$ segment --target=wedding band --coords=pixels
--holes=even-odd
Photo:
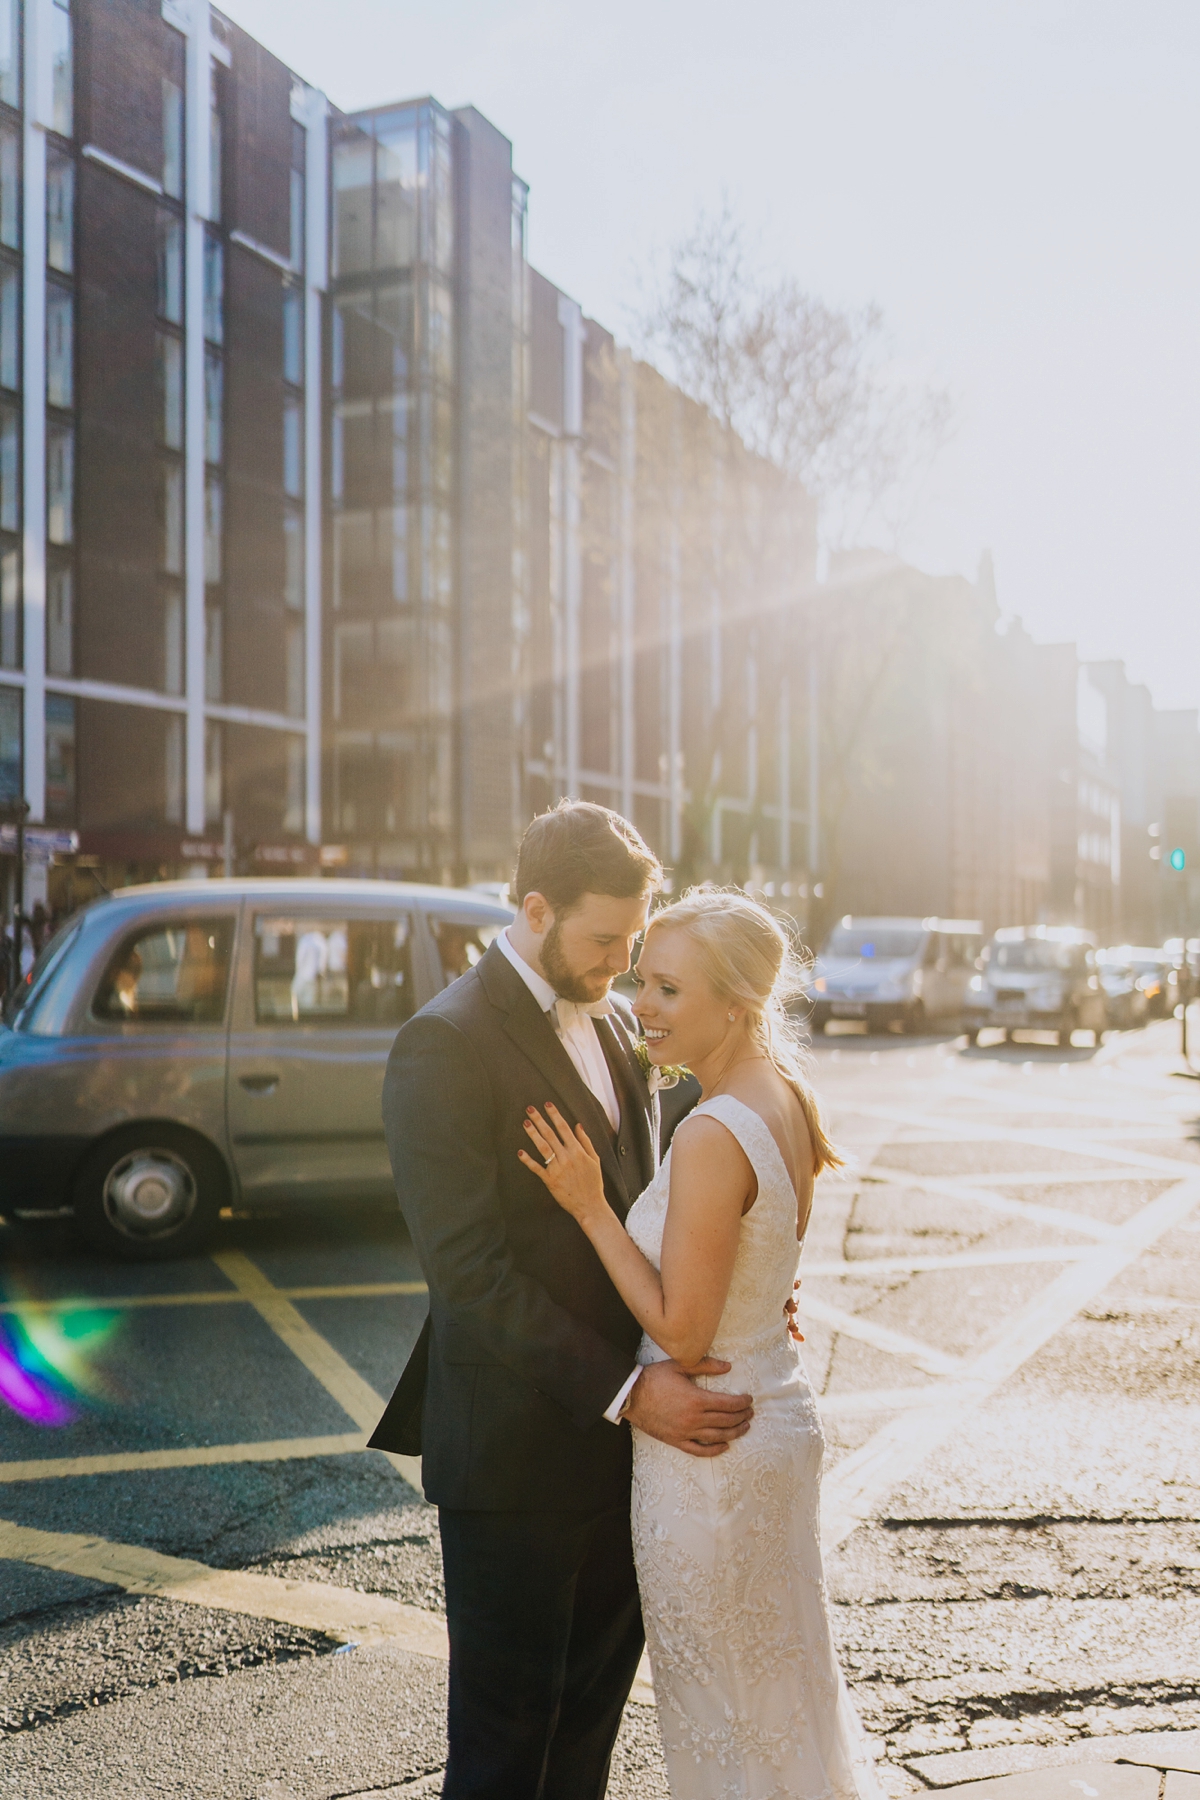
[[[556,1153],[552,1152],[545,1157],[544,1164],[547,1167],[556,1160]]]

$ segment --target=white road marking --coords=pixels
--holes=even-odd
[[[970,1397],[948,1396],[947,1405],[930,1405],[915,1416],[910,1410],[887,1422],[862,1446],[845,1457],[824,1479],[822,1499],[823,1538],[828,1547],[841,1542],[884,1503],[888,1495],[922,1464],[929,1454],[965,1426],[972,1412],[1130,1264],[1172,1227],[1184,1222],[1200,1201],[1200,1176],[1192,1175],[1149,1203],[1121,1228],[1113,1241],[1066,1270],[973,1357],[961,1364],[961,1378],[971,1386]]]
[[[893,1356],[910,1362],[928,1373],[944,1375],[962,1373],[964,1366],[963,1359],[943,1352],[934,1347],[877,1323],[829,1304],[813,1296],[808,1296],[801,1304],[801,1323],[806,1318],[831,1325],[837,1333],[863,1341]]]
[[[1024,1247],[995,1251],[980,1251],[932,1255],[868,1256],[849,1261],[800,1263],[803,1278],[833,1278],[866,1279],[881,1275],[928,1272],[943,1269],[993,1267],[1083,1260],[1095,1253],[1092,1245],[1059,1245],[1043,1247]]]
[[[1071,1209],[1051,1207],[992,1192],[990,1188],[952,1177],[918,1175],[875,1163],[866,1179],[870,1182],[927,1192],[976,1205],[995,1213],[1018,1217],[1103,1240],[1111,1238],[1116,1228],[1108,1223]],[[1007,1176],[1006,1180],[1016,1182],[1020,1177]]]

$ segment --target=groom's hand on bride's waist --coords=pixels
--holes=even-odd
[[[698,1385],[694,1377],[728,1374],[731,1364],[708,1357],[685,1372],[673,1361],[656,1362],[645,1367],[631,1392],[623,1414],[638,1430],[697,1457],[718,1456],[748,1431],[753,1415],[751,1396],[711,1391]]]

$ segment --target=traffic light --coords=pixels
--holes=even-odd
[[[1164,811],[1163,848],[1164,859],[1171,870],[1179,874],[1200,865],[1200,805],[1195,796],[1176,796],[1167,798]]]

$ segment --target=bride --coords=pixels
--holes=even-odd
[[[605,1200],[600,1161],[581,1126],[573,1134],[552,1105],[526,1125],[536,1156],[520,1153],[558,1202],[579,1222],[644,1333],[639,1363],[673,1359],[686,1371],[709,1353],[733,1365],[727,1376],[705,1378],[706,1385],[753,1395],[753,1420],[747,1434],[703,1461],[634,1430],[633,1547],[673,1800],[874,1800],[880,1793],[870,1755],[838,1669],[829,1623],[819,1546],[819,1489],[823,1442],[817,1406],[795,1342],[793,1287],[817,1173],[840,1160],[823,1131],[783,1008],[798,973],[786,935],[770,913],[739,892],[695,890],[653,916],[637,965],[637,1013],[653,1064],[686,1064],[702,1084],[702,1100],[677,1128],[669,1155],[622,1225]]]

